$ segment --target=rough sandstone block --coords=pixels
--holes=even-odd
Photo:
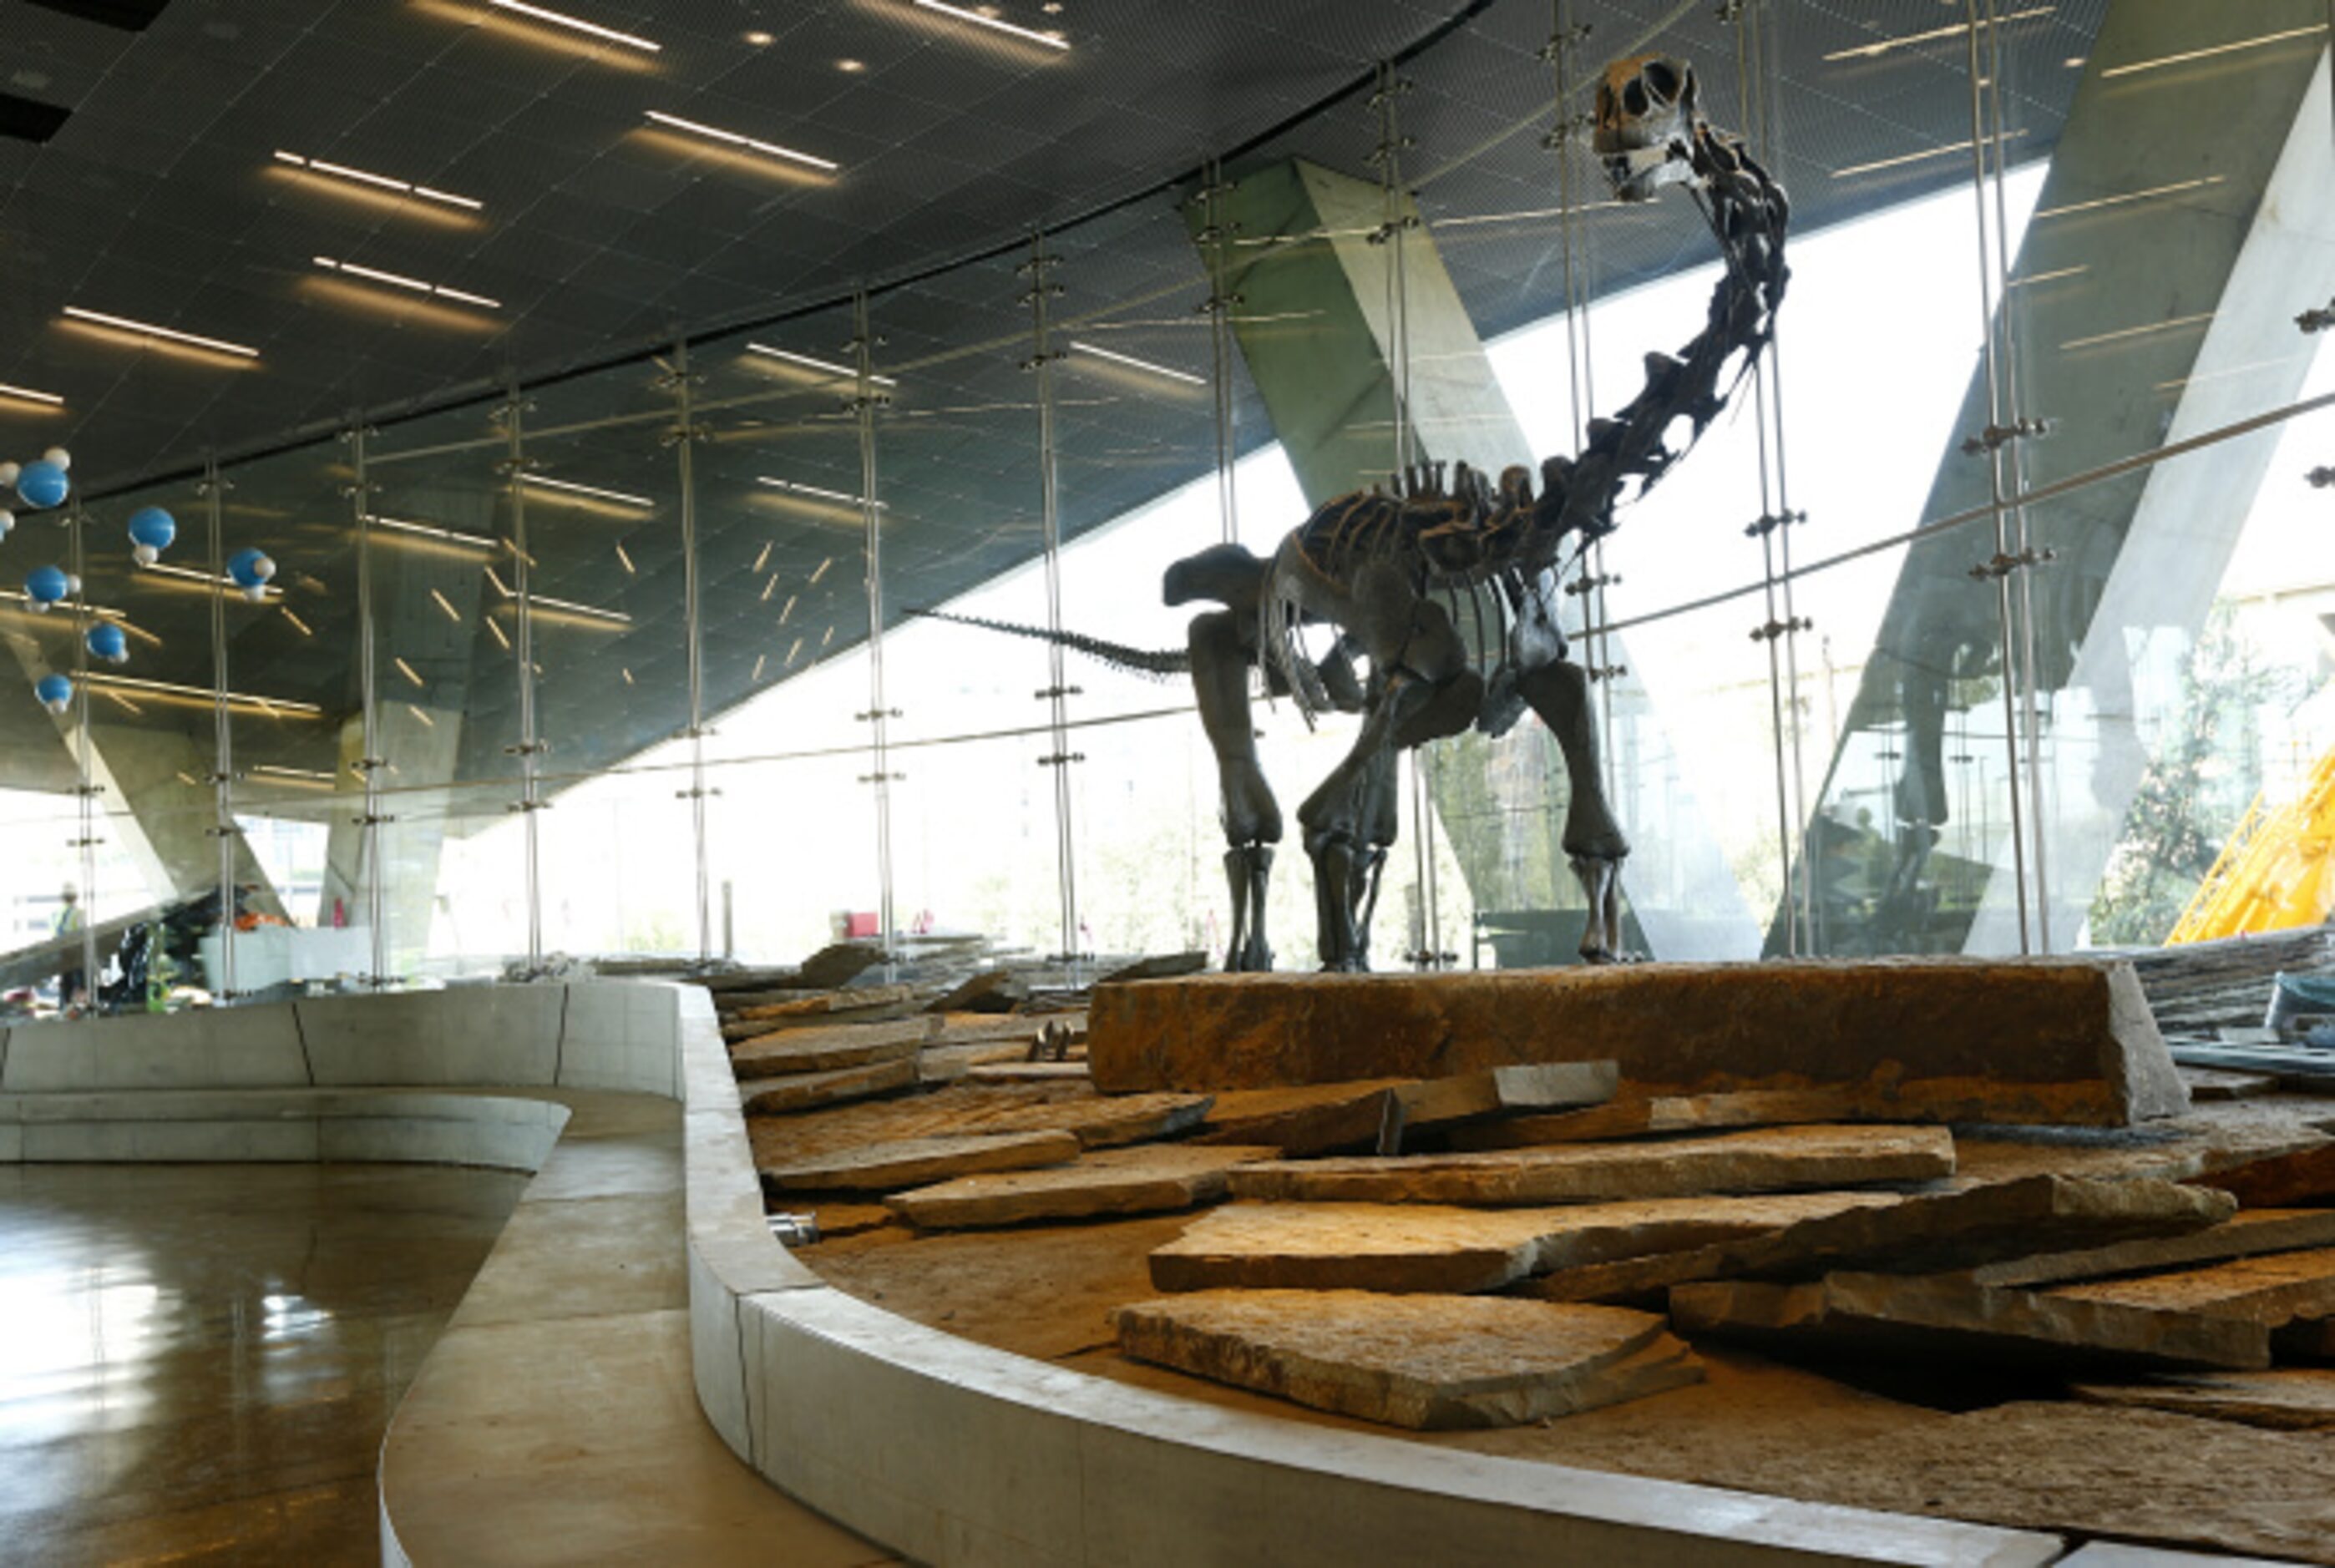
[[[910,1087],[918,1080],[916,1061],[905,1058],[856,1068],[741,1081],[739,1088],[747,1115],[779,1115],[844,1103]]]
[[[2195,1179],[2231,1193],[2247,1208],[2288,1207],[2335,1200],[2335,1138],[2329,1138],[2311,1147],[2211,1168]]]
[[[1959,1276],[1839,1273],[1810,1284],[1729,1281],[1681,1284],[1670,1292],[1671,1317],[1681,1333],[1743,1341],[1757,1346],[1867,1348],[1903,1353],[2030,1360],[2058,1367],[2077,1360],[2126,1361],[2179,1369],[2261,1370],[2270,1364],[2269,1330],[2242,1319],[2059,1298],[2048,1293],[1976,1286]]]
[[[2039,1253],[1982,1265],[1971,1272],[1974,1282],[1991,1285],[2032,1287],[2174,1269],[2273,1253],[2335,1245],[2335,1210],[2241,1210],[2222,1224],[2184,1234],[2139,1239],[2079,1250]]]
[[[1357,1149],[1397,1152],[1407,1132],[1460,1126],[1480,1118],[1559,1107],[1597,1106],[1612,1099],[1619,1086],[1618,1070],[1613,1062],[1563,1062],[1518,1065],[1481,1070],[1452,1077],[1421,1081],[1396,1080],[1352,1085],[1353,1094],[1323,1100],[1296,1100],[1286,1108],[1228,1120],[1212,1136],[1218,1141],[1277,1145],[1286,1156],[1298,1157]]]
[[[2265,1371],[2169,1375],[2141,1384],[2077,1384],[2070,1390],[2078,1399],[2107,1405],[2146,1408],[2274,1429],[2301,1430],[2335,1427],[2335,1370],[2293,1369]]]
[[[896,1195],[888,1201],[894,1211],[920,1228],[943,1229],[1001,1226],[1032,1222],[1174,1211],[1223,1199],[1229,1171],[1245,1161],[1270,1157],[1276,1151],[1262,1147],[1168,1146],[1109,1150],[1088,1156],[1072,1166],[972,1176]]]
[[[2243,1319],[2274,1330],[2298,1319],[2313,1320],[2335,1316],[2335,1247],[2241,1258],[2196,1270],[2059,1287],[2047,1292],[2057,1299],[2113,1303],[2155,1310]]]
[[[1674,963],[1417,975],[1214,974],[1097,988],[1090,1010],[1090,1059],[1098,1086],[1109,1091],[1172,1088],[1216,1090],[1394,1077],[1429,1079],[1514,1063],[1613,1059],[1633,1091],[1662,1096],[1827,1088],[1853,1089],[1855,1114],[1873,1118],[2116,1125],[2185,1110],[2188,1099],[2128,964],[2064,961],[1907,960],[1726,964]]]
[[[1516,1205],[1821,1189],[1869,1184],[1923,1182],[1953,1173],[1952,1138],[1945,1128],[1819,1127],[1771,1129],[1643,1145],[1589,1144],[1536,1149],[1433,1157],[1366,1157],[1249,1165],[1234,1176],[1235,1195],[1247,1199]]]
[[[1069,1164],[1080,1156],[1081,1146],[1069,1132],[1049,1132],[933,1137],[876,1143],[816,1158],[764,1167],[760,1173],[767,1188],[788,1191],[896,1191],[973,1174]]]
[[[1505,1427],[1564,1416],[1700,1381],[1703,1369],[1684,1346],[1664,1331],[1661,1316],[1609,1308],[1560,1307],[1495,1298],[1269,1291],[1203,1292],[1130,1304],[1111,1313],[1122,1350],[1131,1356],[1337,1413],[1416,1429]]]
[[[839,1070],[915,1056],[930,1031],[926,1020],[916,1019],[898,1022],[806,1029],[755,1036],[732,1046],[731,1054],[733,1069],[741,1079]]]
[[[2235,1209],[2225,1194],[2154,1180],[2104,1181],[2047,1176],[1914,1196],[1885,1208],[1860,1209],[1812,1217],[1756,1238],[1560,1272],[1533,1284],[1530,1292],[1551,1301],[1623,1299],[1688,1282],[1727,1278],[1806,1279],[1845,1268],[1913,1273],[1966,1269],[2043,1247],[2058,1248],[2200,1231],[2229,1218]]]
[[[1242,1288],[1466,1293],[1495,1290],[1539,1273],[1763,1234],[1802,1218],[1855,1206],[1894,1204],[1901,1198],[1887,1193],[1808,1193],[1743,1198],[1678,1198],[1546,1208],[1489,1210],[1429,1205],[1312,1204],[1235,1204],[1197,1217],[1177,1240],[1154,1250],[1148,1261],[1153,1285],[1162,1291]]]

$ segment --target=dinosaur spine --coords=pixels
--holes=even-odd
[[[905,612],[910,617],[944,621],[1058,644],[1116,668],[1158,680],[1190,674],[1193,662],[1187,650],[1143,650],[1079,634],[912,607]]]

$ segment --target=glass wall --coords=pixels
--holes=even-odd
[[[1574,962],[1598,864],[1619,860],[1618,946],[1656,958],[2049,952],[2159,944],[2335,748],[2335,579],[2326,546],[2335,398],[2323,297],[2335,263],[2335,126],[2320,0],[2175,8],[1896,0],[1844,10],[1769,0],[1659,8],[1566,1],[1494,7],[1247,145],[1011,247],[572,373],[19,518],[15,555],[79,578],[53,609],[30,575],[0,607],[24,679],[9,721],[23,760],[0,811],[11,1006],[133,1008],[493,973],[553,974],[581,960],[790,962],[828,940],[975,937],[1079,976],[1139,953],[1230,947],[1235,902],[1255,899],[1279,967],[1355,959],[1318,927],[1314,854],[1361,867],[1339,900],[1372,908],[1367,962],[1379,969]],[[1768,258],[1710,180],[1623,202],[1591,139],[1604,62],[1650,53],[1693,65],[1694,106],[1790,191],[1789,283],[1771,321],[1749,289]],[[131,559],[131,518],[159,507],[177,527],[154,565]],[[0,411],[8,452],[40,447],[37,416]],[[1603,485],[1594,458],[1628,448],[1632,477]],[[1720,353],[1708,397],[1667,399]]]

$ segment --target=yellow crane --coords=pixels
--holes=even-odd
[[[2295,928],[2324,922],[2335,908],[2335,749],[2320,759],[2294,799],[2271,812],[2264,812],[2258,793],[2166,941],[2166,946],[2251,933]]]

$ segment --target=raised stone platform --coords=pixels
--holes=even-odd
[[[1883,1119],[2117,1126],[2186,1109],[2188,1098],[2128,964],[2062,960],[1993,961],[1923,959],[1722,964],[1679,963],[1431,974],[1209,974],[1099,987],[1090,1011],[1090,1067],[1104,1092],[1170,1089],[1216,1091],[1389,1077],[1440,1078],[1507,1064],[1612,1059],[1620,1064],[1623,1096],[1837,1089],[1844,1115]]]

